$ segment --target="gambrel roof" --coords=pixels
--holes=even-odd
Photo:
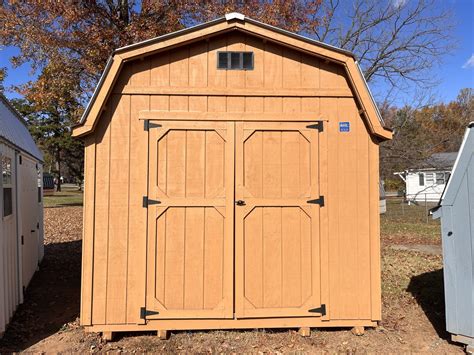
[[[392,135],[391,130],[385,127],[379,111],[361,70],[353,54],[342,49],[299,35],[252,19],[238,13],[232,13],[225,16],[209,22],[117,49],[113,53],[109,60],[90,101],[78,126],[74,128],[73,135],[77,137],[84,136],[93,131],[102,110],[124,63],[136,59],[156,53],[182,44],[186,44],[221,33],[230,32],[235,30],[250,34],[278,44],[286,46],[343,66],[345,70],[356,99],[360,107],[360,113],[364,118],[371,134],[382,139],[391,139]]]
[[[26,124],[23,119],[4,95],[0,93],[0,140],[3,139],[20,151],[27,153],[41,161],[43,160],[43,155],[36,145],[26,126]]]

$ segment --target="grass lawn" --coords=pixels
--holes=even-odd
[[[387,200],[387,212],[381,215],[381,232],[382,240],[388,239],[392,241],[397,240],[404,241],[409,244],[417,243],[420,244],[440,244],[440,220],[434,220],[428,214],[428,210],[436,205],[432,203],[425,206],[423,203],[419,205],[413,205],[402,204],[401,198],[392,198]]]
[[[83,202],[83,192],[78,190],[77,186],[73,185],[66,184],[62,186],[62,192],[56,192],[55,190],[54,195],[44,196],[44,207],[55,207],[78,206],[82,206]]]

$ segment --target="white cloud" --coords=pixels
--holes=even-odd
[[[409,0],[392,0],[392,3],[395,8],[399,8],[404,6],[408,1]]]
[[[474,54],[472,54],[472,55],[466,62],[466,63],[461,67],[465,69],[470,68],[474,68]]]

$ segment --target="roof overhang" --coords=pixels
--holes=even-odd
[[[117,49],[108,60],[106,67],[79,123],[73,130],[73,136],[80,137],[87,135],[93,131],[122,67],[125,62],[143,57],[178,46],[207,38],[223,33],[235,30],[246,32],[281,45],[293,48],[335,63],[342,65],[345,69],[355,96],[361,108],[360,113],[364,117],[371,134],[382,140],[392,139],[392,131],[385,128],[382,118],[362,72],[352,53],[336,47],[281,29],[249,18],[239,13],[232,13],[212,21]]]

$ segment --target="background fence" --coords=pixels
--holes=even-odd
[[[386,198],[386,209],[385,216],[391,219],[409,220],[418,223],[440,223],[436,220],[433,220],[429,213],[429,210],[438,205],[438,200],[433,197],[435,196],[423,196],[419,195],[416,200],[407,198],[403,196],[392,196],[388,195]]]

